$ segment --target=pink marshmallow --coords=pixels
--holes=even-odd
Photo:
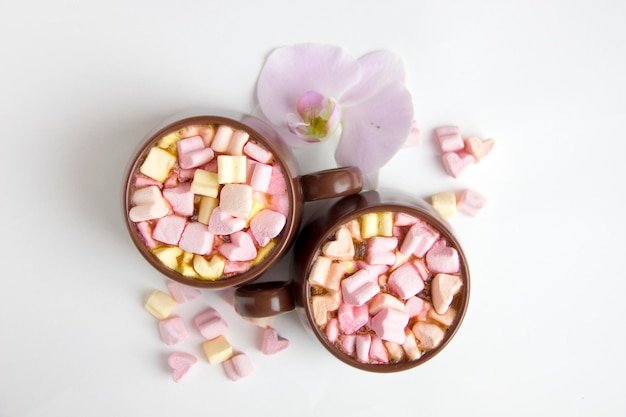
[[[251,237],[246,232],[240,231],[230,235],[231,243],[224,243],[217,247],[218,252],[231,261],[248,261],[253,259],[256,257],[257,253],[256,247]]]
[[[460,264],[458,252],[454,248],[442,245],[435,245],[426,255],[426,262],[430,271],[436,273],[449,273],[453,274],[459,272]]]
[[[349,355],[351,355],[354,353],[356,341],[356,335],[352,334],[345,334],[341,336],[341,342],[342,350]]]
[[[207,163],[213,159],[215,155],[213,150],[210,148],[205,148],[194,151],[185,153],[186,154],[179,154],[179,164],[181,168],[185,169],[196,168],[201,166]]]
[[[187,353],[181,352],[174,352],[169,355],[168,360],[168,364],[173,370],[172,378],[175,382],[179,382],[188,372],[193,365],[197,362],[197,358],[193,355]]]
[[[157,243],[152,237],[152,226],[146,221],[136,223],[137,229],[145,243],[147,247],[152,248],[156,247]]]
[[[172,345],[180,343],[188,337],[188,333],[182,317],[171,317],[159,321],[159,330],[160,336],[163,342],[168,345]]]
[[[369,314],[373,316],[382,310],[390,308],[395,310],[404,311],[405,305],[402,301],[390,294],[384,293],[378,293],[368,304]]]
[[[270,183],[272,172],[272,166],[270,165],[255,163],[252,172],[249,183],[252,189],[258,191],[267,192]]]
[[[194,319],[194,323],[200,334],[208,340],[213,339],[224,334],[228,328],[228,324],[214,308],[209,308],[198,314]]]
[[[422,222],[418,222],[411,226],[404,239],[400,247],[400,252],[405,255],[409,255],[412,253],[416,256],[422,258],[430,248],[431,248],[440,235]]]
[[[243,148],[243,152],[249,157],[255,160],[265,164],[269,162],[272,158],[272,154],[267,150],[253,142],[247,142]]]
[[[185,285],[180,284],[172,281],[167,284],[170,293],[174,299],[178,303],[183,303],[193,301],[201,297],[202,293],[198,288],[192,287]]]
[[[250,222],[250,229],[254,238],[259,244],[262,247],[266,246],[271,240],[280,234],[286,223],[286,217],[282,214],[278,212],[266,209],[263,209],[252,218]]]
[[[339,338],[340,331],[339,327],[339,323],[337,319],[333,318],[328,321],[325,331],[326,335],[326,336],[330,343],[335,343]]]
[[[201,136],[193,136],[178,140],[176,143],[177,152],[179,156],[191,152],[205,148],[203,140]]]
[[[281,337],[277,334],[276,330],[270,327],[266,327],[263,331],[261,345],[261,353],[268,355],[277,353],[285,349],[289,346],[289,341],[286,339]]]
[[[208,230],[206,225],[198,222],[193,222],[186,225],[179,242],[179,247],[184,251],[202,255],[210,253],[213,245],[214,237]]]
[[[457,208],[464,213],[474,217],[484,206],[486,202],[486,198],[481,194],[474,190],[470,189],[466,189],[461,192],[457,197]]]
[[[290,209],[290,202],[289,198],[287,194],[277,194],[271,196],[270,203],[271,201],[271,207],[273,210],[283,214],[288,217]]]
[[[408,298],[405,302],[404,307],[404,311],[408,314],[410,318],[417,317],[421,312],[424,307],[424,302],[420,297],[415,296]]]
[[[165,188],[172,188],[176,187],[179,183],[179,177],[178,170],[176,169],[172,169],[168,177],[163,184]]]
[[[424,259],[417,259],[413,260],[412,264],[416,270],[418,274],[422,279],[422,280],[426,282],[430,276],[430,272],[426,267],[424,263]]]
[[[395,237],[373,237],[367,240],[366,248],[365,261],[372,265],[393,265],[396,260],[395,250],[398,244],[398,239]]]
[[[353,334],[367,323],[369,319],[369,315],[367,305],[360,306],[353,306],[343,302],[339,307],[337,317],[341,331],[345,334]]]
[[[217,206],[211,213],[208,224],[208,231],[215,235],[228,235],[241,230],[245,227],[246,223],[245,219],[235,217],[223,212]]]
[[[272,168],[272,173],[269,186],[268,185],[267,194],[273,195],[286,194],[287,190],[286,181],[283,173],[279,166],[275,165]]]
[[[225,262],[224,270],[224,274],[239,274],[247,271],[251,268],[251,264],[248,262],[235,262],[227,260]]]
[[[163,183],[148,177],[146,177],[142,175],[136,175],[134,180],[134,184],[136,188],[141,188],[149,186],[158,186],[156,187],[161,188],[163,187]]]
[[[370,280],[370,276],[366,270],[359,270],[350,276],[342,280],[341,284],[342,296],[345,303],[355,306],[362,306],[373,297],[380,292],[380,288],[377,283],[375,283]]]
[[[409,321],[409,317],[407,313],[392,309],[386,309],[381,311],[372,318],[369,326],[376,334],[381,339],[400,344],[404,343],[405,337],[405,328]]]
[[[376,362],[381,363],[389,363],[389,355],[387,350],[384,345],[382,340],[378,337],[374,336],[371,340],[371,344],[369,354],[370,359]]]
[[[191,216],[194,212],[194,203],[195,195],[190,191],[191,183],[184,183],[172,188],[165,188],[163,191],[163,196],[170,204],[174,212],[183,216]]]
[[[173,245],[177,245],[185,227],[186,218],[175,215],[168,215],[158,220],[153,232],[153,238],[163,243]]]
[[[457,178],[464,172],[466,168],[475,163],[475,159],[472,155],[462,151],[457,152],[447,152],[442,155],[442,161],[445,169],[448,174],[453,177]]]
[[[244,378],[254,375],[255,370],[252,362],[248,356],[242,353],[243,354],[238,354],[227,360],[223,364],[224,369],[229,379],[233,381],[237,381]]]
[[[369,356],[370,348],[372,340],[371,335],[366,333],[367,334],[357,334],[355,343],[357,360],[363,363],[369,362]]]
[[[406,213],[398,212],[394,215],[394,225],[397,226],[409,226],[415,224],[418,220],[417,218],[413,216]]]
[[[253,199],[252,194],[252,189],[249,185],[230,183],[224,185],[220,193],[219,209],[224,213],[244,219],[248,217],[252,208]]]
[[[456,126],[444,126],[435,129],[435,134],[437,138],[448,135],[455,134],[460,134],[460,128]]]
[[[398,295],[401,298],[405,300],[415,295],[424,289],[424,282],[413,265],[410,263],[405,263],[392,272],[387,283],[391,292]]]
[[[451,152],[460,150],[465,147],[465,143],[462,137],[459,132],[438,136],[438,140],[440,148],[442,152]]]

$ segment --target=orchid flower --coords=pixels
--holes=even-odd
[[[260,109],[267,120],[272,123],[287,143],[295,147],[340,137],[335,152],[335,160],[339,166],[358,166],[370,184],[375,183],[379,169],[388,162],[405,143],[411,132],[413,120],[412,98],[405,85],[404,65],[397,55],[388,51],[373,52],[356,59],[339,47],[319,44],[301,44],[275,49],[268,57],[258,79],[257,94]]]

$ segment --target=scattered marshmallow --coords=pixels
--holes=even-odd
[[[159,290],[153,290],[149,296],[145,304],[145,308],[153,315],[160,320],[165,319],[170,316],[171,313],[177,302],[169,295]]]
[[[177,303],[184,303],[197,300],[201,297],[202,293],[198,288],[192,287],[175,282],[171,281],[167,285],[169,291],[172,296]]]
[[[456,196],[454,192],[442,192],[431,196],[431,201],[432,205],[435,210],[442,218],[447,219],[453,217],[456,213],[457,206],[456,203]]]
[[[197,358],[193,355],[187,353],[181,352],[172,352],[168,357],[168,364],[173,370],[172,377],[175,382],[180,382],[182,378],[186,375],[193,365],[197,362]]]
[[[246,354],[240,353],[227,360],[223,362],[223,366],[226,373],[228,377],[233,381],[237,381],[244,378],[254,375],[255,370],[253,364],[251,360]]]
[[[214,308],[208,308],[196,316],[193,321],[198,331],[205,339],[210,340],[223,335],[228,328],[228,324]]]
[[[266,355],[275,354],[285,349],[289,346],[289,341],[286,339],[281,337],[277,334],[276,330],[270,327],[266,327],[263,331],[261,343],[261,352]]]
[[[466,189],[461,191],[457,197],[457,208],[464,213],[472,216],[476,216],[479,211],[483,208],[486,203],[486,199],[483,195],[476,191],[471,189]]]
[[[458,178],[468,167],[476,162],[475,158],[471,154],[461,151],[457,152],[447,152],[442,155],[442,159],[444,167],[447,173],[454,178]]]
[[[179,343],[186,339],[189,335],[186,327],[182,318],[177,316],[159,320],[159,333],[162,340],[165,344],[170,345],[174,345]]]
[[[495,139],[489,139],[483,140],[477,137],[471,137],[465,139],[464,150],[475,158],[476,162],[479,162],[490,153],[493,148],[495,144]]]
[[[225,337],[223,335],[207,341],[202,344],[203,350],[210,364],[214,364],[221,363],[231,358],[233,351],[232,347]]]
[[[176,157],[169,152],[163,149],[156,147],[152,147],[139,170],[143,174],[153,179],[161,182],[165,180],[176,163]]]

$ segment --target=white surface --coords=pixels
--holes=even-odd
[[[622,1],[344,1],[134,1],[10,1],[0,1],[0,131],[2,135],[2,295],[0,303],[0,416],[144,416],[269,415],[383,415],[530,415],[607,416],[624,414],[626,355],[623,257],[625,225],[623,192],[626,112],[626,55],[624,51],[626,3]],[[306,41],[338,44],[357,56],[379,48],[395,49],[406,61],[409,85],[424,138],[421,146],[403,150],[382,170],[381,185],[394,186],[424,197],[439,191],[472,187],[488,196],[488,206],[475,219],[459,215],[451,221],[466,249],[472,271],[472,296],[466,319],[455,339],[437,358],[411,371],[389,375],[370,374],[349,368],[331,357],[302,327],[293,313],[280,317],[274,327],[292,342],[289,349],[274,356],[264,356],[257,350],[258,331],[235,316],[217,292],[205,295],[202,301],[178,311],[190,315],[207,304],[218,308],[231,324],[229,338],[236,348],[249,354],[257,367],[256,377],[233,384],[219,366],[211,366],[203,359],[181,384],[173,383],[163,358],[173,349],[159,342],[155,319],[143,309],[143,299],[154,288],[165,289],[165,282],[138,254],[126,233],[120,207],[123,170],[145,134],[167,116],[191,108],[209,106],[251,111],[255,81],[267,53],[274,47]],[[497,138],[495,151],[456,181],[443,173],[430,135],[434,126],[458,124],[464,134]],[[327,158],[306,158],[305,169],[321,169],[332,162]],[[186,346],[196,354],[199,339],[194,337]]]

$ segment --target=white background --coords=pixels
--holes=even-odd
[[[525,415],[614,416],[625,413],[626,336],[624,330],[624,170],[626,111],[625,3],[621,0],[541,1],[260,1],[0,1],[0,131],[2,138],[0,329],[0,416],[91,416],[324,415]],[[205,106],[246,111],[253,110],[256,78],[271,49],[300,42],[331,43],[344,47],[356,57],[380,48],[395,50],[406,62],[407,80],[423,135],[421,146],[404,149],[381,171],[381,185],[401,188],[417,196],[471,187],[486,195],[489,203],[476,218],[459,215],[451,221],[467,252],[472,272],[472,291],[469,309],[460,332],[438,357],[411,371],[387,375],[372,374],[350,368],[334,359],[304,330],[294,313],[280,316],[273,325],[292,342],[288,350],[266,357],[258,349],[259,330],[237,317],[219,292],[206,293],[202,300],[175,310],[189,318],[207,305],[215,306],[230,323],[228,338],[237,350],[249,353],[256,367],[256,376],[234,383],[227,379],[221,366],[210,366],[199,352],[200,337],[194,335],[183,347],[201,358],[184,382],[174,383],[164,359],[173,349],[159,340],[155,319],[142,306],[151,289],[165,289],[165,280],[141,258],[126,232],[121,211],[122,180],[131,155],[149,130],[174,113]],[[433,128],[450,123],[460,126],[463,134],[497,139],[493,153],[455,180],[443,173],[431,136]],[[301,157],[305,171],[334,165],[330,154]]]

